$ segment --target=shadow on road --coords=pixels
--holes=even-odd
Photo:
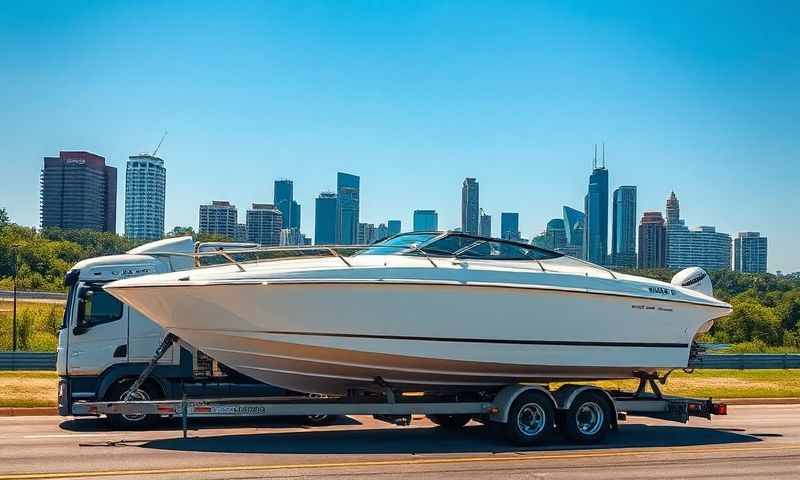
[[[300,432],[279,432],[263,434],[231,435],[182,439],[167,439],[150,441],[140,445],[145,448],[180,451],[234,453],[357,454],[406,454],[539,451],[575,449],[576,445],[565,443],[557,438],[553,444],[526,448],[513,446],[491,435],[486,427],[471,426],[457,432],[449,432],[439,428],[402,428],[339,430],[317,430]],[[584,448],[599,449],[727,444],[762,441],[753,436],[707,428],[680,426],[650,426],[642,424],[622,424],[618,432],[610,434],[605,443]]]
[[[205,418],[191,419],[189,426],[189,431],[198,430],[241,428],[294,428],[306,426],[302,418],[282,417],[268,417],[260,418],[248,417],[246,418]],[[103,418],[78,418],[80,419],[65,420],[59,424],[60,429],[74,432],[107,432],[116,430]],[[180,420],[176,418],[163,420],[159,425],[148,427],[146,431],[174,431],[181,428]],[[333,425],[360,425],[359,421],[342,415]],[[308,428],[316,428],[309,425]]]

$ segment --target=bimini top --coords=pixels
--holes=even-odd
[[[431,256],[499,260],[543,260],[556,258],[564,256],[556,252],[516,241],[484,237],[464,233],[446,231],[448,232],[423,232],[403,233],[388,238],[356,253],[356,255],[424,255]]]

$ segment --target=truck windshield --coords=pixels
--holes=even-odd
[[[73,298],[77,287],[77,283],[72,283],[69,287],[66,299],[66,303],[62,320],[61,329],[67,328],[69,326],[71,313],[73,304]]]

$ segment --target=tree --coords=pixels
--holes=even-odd
[[[0,230],[2,229],[10,223],[10,219],[5,208],[0,208]]]
[[[738,297],[733,300],[733,312],[727,317],[716,321],[712,332],[716,341],[727,343],[739,343],[759,340],[768,345],[778,346],[782,344],[782,332],[779,318],[773,309],[762,305],[751,298],[745,297]]]

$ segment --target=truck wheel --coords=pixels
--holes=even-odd
[[[567,438],[574,442],[586,444],[600,442],[608,433],[612,420],[611,406],[607,398],[601,393],[594,391],[586,391],[577,396],[568,410],[559,426]]]
[[[502,425],[502,430],[508,440],[518,445],[529,445],[542,442],[551,436],[554,430],[555,420],[555,409],[552,401],[543,392],[529,391],[520,395],[512,404],[509,410],[507,422]]]
[[[449,430],[456,430],[465,426],[471,419],[471,415],[461,414],[448,415],[436,414],[426,416],[431,422],[444,429]]]
[[[146,383],[136,391],[128,395],[128,390],[133,382],[132,378],[117,382],[110,390],[104,399],[108,401],[123,401],[127,400],[136,401],[142,401],[155,400],[161,398],[159,391],[151,385]],[[160,415],[133,415],[114,414],[106,416],[113,428],[127,430],[145,428],[156,424],[160,419]]]

